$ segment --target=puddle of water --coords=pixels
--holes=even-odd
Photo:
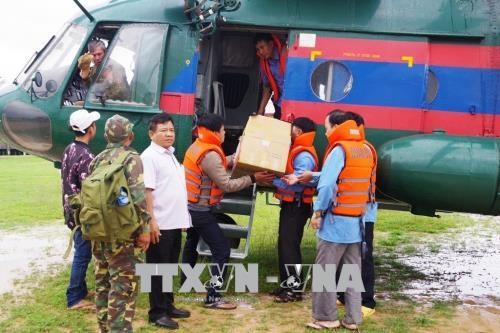
[[[12,291],[15,287],[16,280],[20,280],[25,278],[35,272],[44,272],[55,265],[70,261],[71,259],[64,260],[62,257],[69,240],[69,229],[62,223],[56,225],[42,226],[24,230],[9,231],[0,233],[0,262],[2,266],[2,271],[0,275],[0,294]]]
[[[402,292],[419,300],[460,300],[467,304],[485,306],[492,306],[500,310],[500,234],[495,228],[482,222],[480,218],[475,217],[477,224],[457,233],[446,233],[423,240],[423,244],[417,245],[417,254],[410,256],[401,255],[399,259],[403,263],[426,275],[426,279],[413,281],[409,285],[408,289]],[[493,225],[500,225],[500,217],[493,218]]]

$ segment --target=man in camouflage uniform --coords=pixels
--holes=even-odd
[[[142,225],[131,237],[130,241],[118,241],[111,243],[95,241],[93,245],[93,254],[95,258],[96,301],[98,325],[101,332],[132,332],[132,322],[135,310],[135,303],[138,292],[138,282],[135,273],[135,263],[144,262],[144,254],[150,243],[149,224],[150,217],[147,211],[143,178],[143,167],[139,154],[129,146],[135,136],[132,130],[133,125],[125,118],[116,114],[106,121],[105,128],[105,137],[108,142],[106,149],[97,156],[90,165],[91,173],[99,164],[116,160],[119,155],[125,151],[129,152],[129,156],[124,160],[124,172],[134,205],[142,221]]]

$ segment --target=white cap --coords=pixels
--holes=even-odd
[[[91,126],[92,123],[100,119],[100,114],[95,111],[89,113],[86,109],[81,109],[76,111],[71,114],[69,122],[72,130],[77,131],[84,133],[87,128]]]

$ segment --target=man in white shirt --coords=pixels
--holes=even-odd
[[[147,208],[152,218],[150,222],[151,238],[151,244],[146,254],[146,263],[178,263],[181,246],[182,230],[191,227],[191,221],[187,205],[187,194],[184,169],[174,155],[175,130],[173,121],[171,116],[165,113],[160,113],[151,118],[149,125],[149,135],[152,143],[141,155],[144,167],[144,182],[146,190],[146,198]],[[191,314],[187,311],[175,308],[173,292],[166,293],[162,292],[161,276],[153,276],[151,290],[149,297],[150,304],[149,321],[158,326],[169,329],[176,329],[180,326],[173,318],[187,318]]]

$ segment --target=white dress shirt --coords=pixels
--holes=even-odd
[[[185,228],[191,227],[191,219],[188,210],[187,201],[187,194],[184,167],[179,163],[174,155],[174,148],[170,147],[166,149],[153,142],[150,145],[141,155],[144,169],[144,182],[146,189],[153,189],[153,211],[160,230],[167,230]]]

